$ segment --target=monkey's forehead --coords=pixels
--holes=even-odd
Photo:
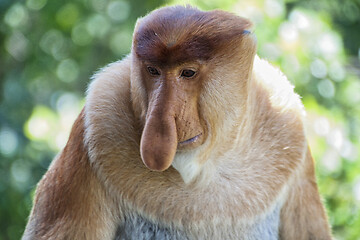
[[[148,61],[161,62],[161,63],[180,62],[194,59],[199,59],[206,60],[212,57],[223,48],[230,48],[232,44],[236,44],[237,40],[241,39],[243,35],[248,33],[248,30],[253,24],[248,20],[227,12],[217,10],[213,11],[205,12],[189,6],[176,6],[158,9],[139,21],[134,37],[133,47],[136,54],[141,58]]]

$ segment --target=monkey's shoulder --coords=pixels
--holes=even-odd
[[[130,84],[130,58],[128,57],[124,59],[110,64],[95,74],[91,83],[88,88],[85,109],[85,127],[90,128],[91,132],[105,132],[114,130],[113,126],[117,126],[119,131],[126,129],[133,125],[134,120],[131,107]]]
[[[98,110],[105,108],[106,110],[106,106],[110,104],[127,104],[130,100],[130,58],[128,57],[124,59],[110,64],[99,71],[93,76],[92,81],[89,86],[87,93],[87,107],[92,108],[98,107]]]
[[[254,62],[253,72],[255,77],[255,81],[258,86],[256,86],[258,90],[262,90],[266,91],[266,94],[262,93],[262,96],[266,95],[269,96],[272,105],[277,108],[296,110],[303,114],[304,114],[304,108],[301,102],[299,95],[294,92],[294,86],[283,73],[279,69],[275,67],[265,60],[261,59],[256,55]]]
[[[113,155],[118,152],[118,156],[127,156],[120,159],[129,159],[131,154],[139,141],[139,135],[135,126],[136,120],[133,113],[131,96],[130,92],[131,62],[130,56],[124,59],[110,64],[95,74],[87,92],[86,102],[84,110],[84,120],[85,134],[84,141],[89,150],[89,157],[91,162],[95,161],[100,158],[109,159],[108,155]],[[114,164],[112,161],[108,160],[109,164]],[[103,157],[97,156],[101,153]]]

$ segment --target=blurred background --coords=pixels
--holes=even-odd
[[[197,0],[190,1],[132,0],[67,0],[59,1],[37,0],[0,0],[0,239],[20,239],[31,207],[35,186],[48,167],[52,159],[62,148],[66,142],[72,123],[84,104],[84,96],[91,75],[100,68],[111,62],[122,58],[129,53],[134,25],[137,18],[160,6],[177,3],[189,3],[205,10],[224,9],[249,18],[254,22],[258,41],[258,54],[280,68],[294,85],[301,96],[308,113],[307,126],[312,151],[315,158],[320,191],[324,199],[336,239],[360,239],[360,153],[360,0],[319,0],[315,1],[285,0]]]

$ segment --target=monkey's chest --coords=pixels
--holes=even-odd
[[[155,224],[146,219],[139,216],[132,216],[125,219],[125,223],[119,226],[117,231],[115,240],[174,240],[184,240],[188,238],[184,232],[160,226],[159,224]]]
[[[278,233],[280,218],[280,208],[278,207],[266,216],[258,219],[255,224],[249,225],[236,225],[226,226],[218,225],[213,227],[211,222],[205,226],[197,226],[195,224],[189,228],[185,227],[186,230],[181,230],[174,228],[165,227],[160,224],[154,223],[135,214],[126,218],[124,223],[119,226],[116,235],[115,240],[175,240],[198,239],[231,239],[254,240],[279,240]]]

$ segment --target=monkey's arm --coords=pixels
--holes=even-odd
[[[112,239],[116,227],[112,218],[115,214],[110,212],[111,204],[102,187],[91,167],[88,158],[87,151],[83,143],[84,131],[84,112],[82,112],[76,121],[72,129],[67,145],[61,153],[54,161],[45,175],[38,185],[31,215],[24,234],[23,239]]]
[[[287,199],[281,211],[280,239],[287,240],[297,239],[298,240],[327,240],[332,239],[325,211],[321,201],[316,182],[313,159],[309,149],[308,149],[302,170],[296,175],[293,184],[289,186],[289,191]]]

